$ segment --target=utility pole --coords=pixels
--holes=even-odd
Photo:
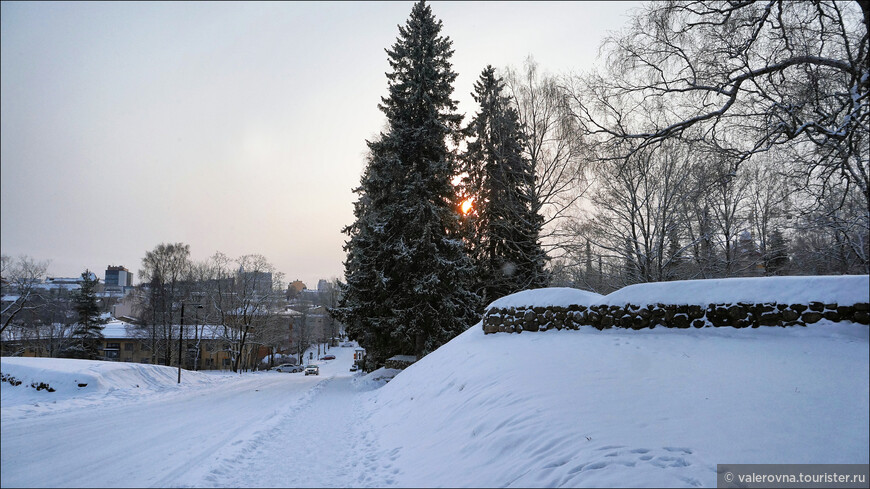
[[[177,383],[181,384],[180,383],[181,377],[183,344],[184,320],[184,313],[185,303],[182,299],[181,313],[180,328],[179,335],[178,358],[178,379]],[[198,326],[198,311],[194,310],[197,314],[196,318],[195,331],[199,331],[196,329]],[[195,309],[201,309],[204,307],[200,304],[194,304]],[[197,358],[199,354],[199,352],[197,348]],[[196,371],[196,362],[194,368]]]
[[[179,335],[178,358],[178,379],[177,383],[180,384],[181,378],[182,353],[183,339],[183,332],[184,312],[184,308],[186,302],[182,301],[181,311],[180,328]]]

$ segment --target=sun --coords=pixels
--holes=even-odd
[[[470,197],[466,199],[460,204],[460,207],[462,214],[466,215],[470,213],[473,209],[473,205],[474,199],[473,197]]]

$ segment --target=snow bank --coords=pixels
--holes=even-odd
[[[488,310],[493,308],[553,306],[588,305],[600,303],[604,296],[596,293],[573,288],[561,287],[552,287],[522,291],[498,299],[489,304],[485,309]]]
[[[384,385],[390,381],[403,370],[383,367],[366,374],[361,374],[354,378],[354,381],[358,388],[376,388]]]
[[[3,381],[1,393],[3,408],[16,405],[45,401],[49,402],[77,398],[98,396],[112,391],[123,390],[145,392],[173,388],[177,386],[178,371],[176,367],[104,361],[50,358],[14,357],[1,357],[0,362],[0,372],[21,381],[21,385],[15,386]],[[202,373],[182,370],[182,385],[209,383],[213,381],[213,377]],[[38,391],[30,386],[33,382],[46,384],[56,391],[42,390]]]
[[[597,330],[590,327],[537,334],[484,336],[480,323],[397,375],[391,382],[370,394],[368,422],[380,439],[380,455],[396,468],[395,484],[400,487],[503,487],[667,487],[716,486],[716,463],[866,463],[869,456],[868,328],[824,320],[805,328]],[[722,296],[709,294],[703,300],[721,300]]]
[[[625,287],[607,295],[600,303],[610,305],[624,305],[629,303],[640,306],[658,303],[704,305],[722,303],[750,302],[754,303],[769,302],[805,304],[814,301],[847,305],[863,302],[870,302],[870,275],[843,275],[841,276],[802,276],[735,278],[679,281],[637,284]]]

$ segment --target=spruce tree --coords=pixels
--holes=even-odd
[[[775,228],[771,234],[767,251],[763,257],[765,266],[765,275],[782,275],[786,273],[790,260],[788,253],[788,243],[780,228]]]
[[[350,238],[346,245],[344,297],[333,313],[346,324],[348,332],[367,350],[367,370],[382,365],[388,357],[397,354],[413,354],[419,358],[451,339],[473,322],[478,297],[469,290],[472,268],[459,233],[458,200],[451,183],[456,167],[455,156],[447,147],[448,140],[458,140],[460,117],[451,96],[456,75],[451,68],[452,40],[439,34],[443,24],[432,15],[431,8],[422,1],[414,5],[405,27],[400,26],[397,41],[387,52],[391,69],[388,74],[388,94],[378,106],[388,119],[388,128],[375,141],[369,142],[368,164],[356,192],[359,197],[354,207],[355,222],[344,230]]]
[[[74,294],[74,309],[77,315],[77,322],[72,333],[73,343],[67,350],[66,355],[73,358],[94,359],[101,358],[100,351],[100,344],[103,339],[102,326],[104,322],[101,318],[95,290],[97,281],[89,270],[82,273],[82,279],[81,288]]]
[[[486,302],[521,290],[546,286],[547,280],[544,270],[546,255],[541,246],[539,237],[543,219],[534,211],[533,202],[535,171],[530,161],[523,156],[523,135],[518,116],[508,96],[503,95],[504,83],[492,66],[486,66],[475,84],[473,98],[481,107],[465,131],[470,140],[463,161],[463,169],[467,175],[464,179],[464,193],[475,198],[475,207],[469,216],[471,222],[468,239],[478,278],[478,290]]]

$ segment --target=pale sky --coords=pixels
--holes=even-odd
[[[343,277],[343,227],[353,222],[352,207],[364,164],[365,141],[380,132],[385,120],[377,105],[387,91],[388,58],[384,50],[394,43],[414,2],[167,2],[2,2],[0,41],[0,251],[9,256],[27,255],[50,262],[49,276],[77,276],[87,267],[102,279],[107,265],[123,265],[138,275],[144,253],[164,241],[189,243],[193,260],[203,260],[218,250],[232,257],[254,253],[264,254],[289,280],[300,279],[313,289],[319,278]],[[518,67],[532,54],[542,70],[558,74],[591,70],[604,35],[624,27],[637,2],[435,2],[429,4],[453,43],[454,97],[468,120],[476,110],[469,92],[485,65]]]

